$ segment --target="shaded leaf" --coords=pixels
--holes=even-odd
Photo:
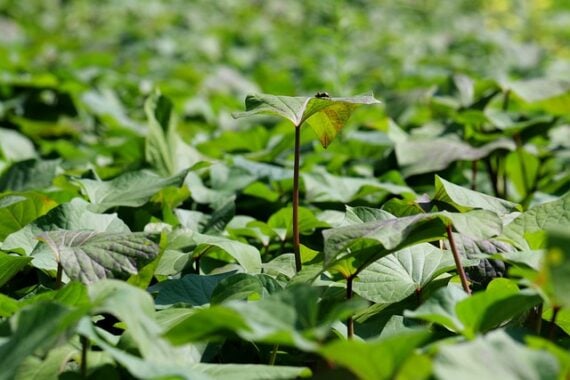
[[[315,339],[323,339],[328,333],[333,323],[346,317],[363,306],[358,302],[348,302],[331,308],[327,303],[319,299],[319,290],[307,285],[289,287],[281,291],[255,302],[231,301],[205,309],[199,310],[171,328],[165,335],[173,344],[183,344],[189,342],[217,339],[236,334],[246,340],[291,346],[310,351],[316,348]]]
[[[0,175],[0,192],[9,190],[13,191],[44,190],[50,187],[55,176],[61,160],[51,160],[29,159],[12,164],[9,168]]]
[[[203,275],[189,274],[184,276],[179,279],[167,280],[153,286],[148,290],[152,292],[158,291],[155,301],[156,306],[170,306],[179,303],[184,303],[194,306],[198,306],[210,303],[210,299],[215,288],[222,280],[232,275],[232,272],[213,275]]]
[[[464,325],[457,315],[456,310],[457,303],[469,297],[463,290],[455,286],[449,286],[435,291],[428,300],[415,310],[413,311],[406,310],[404,316],[419,319],[440,325],[454,332],[459,333],[464,329]]]
[[[32,260],[32,258],[13,255],[9,255],[2,252],[0,252],[0,288],[5,284],[22,269]]]
[[[74,310],[56,303],[50,302],[37,303],[20,311],[13,327],[14,331],[6,342],[0,345],[0,367],[3,369],[0,372],[0,379],[5,380],[11,380],[19,366],[26,357],[40,350],[52,348],[58,338],[73,328],[73,327],[86,312],[80,309]]]

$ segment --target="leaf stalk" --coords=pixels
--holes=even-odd
[[[347,318],[347,338],[349,339],[353,339],[354,335],[354,320],[352,315]],[[346,297],[347,300],[351,300],[353,296],[353,282],[354,276],[350,276],[347,278]]]
[[[456,267],[458,273],[461,281],[462,286],[464,290],[467,294],[471,295],[471,290],[468,283],[466,274],[463,267],[461,262],[461,258],[457,250],[455,242],[453,237],[451,224],[448,224],[446,227],[449,244],[452,252]]]
[[[293,246],[296,272],[301,271],[302,267],[300,248],[299,223],[298,217],[299,199],[299,172],[300,150],[300,134],[301,126],[296,124],[295,129],[294,163],[293,184]]]

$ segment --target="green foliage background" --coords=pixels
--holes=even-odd
[[[340,0],[336,1],[230,0],[0,0],[0,379],[114,378],[267,379],[304,377],[381,379],[566,378],[570,372],[568,275],[570,263],[570,4],[563,0]],[[300,232],[303,270],[296,274],[292,255],[291,188],[294,129],[288,121],[270,117],[234,120],[232,113],[243,111],[245,95],[258,93],[310,97],[324,90],[334,98],[373,92],[383,104],[360,107],[326,150],[310,128],[302,128]],[[461,291],[446,232],[449,225],[468,274],[474,295]],[[346,321],[355,320],[355,339],[347,339]]]

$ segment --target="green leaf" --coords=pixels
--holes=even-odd
[[[189,168],[201,160],[202,156],[192,147],[184,142],[181,136],[177,133],[176,124],[173,108],[173,104],[169,99],[157,92],[155,92],[146,100],[144,108],[148,121],[148,134],[145,141],[145,159],[163,176],[170,176]]]
[[[473,209],[481,209],[491,211],[501,216],[517,211],[522,211],[521,206],[511,202],[462,187],[454,184],[436,175],[434,200],[444,202],[453,205],[458,211],[463,212]]]
[[[158,378],[163,379],[168,379],[172,378],[176,379],[193,380],[211,380],[209,376],[202,375],[197,371],[192,371],[190,364],[174,364],[167,362],[158,362],[144,359],[117,348],[102,338],[99,332],[89,323],[84,323],[79,326],[79,332],[90,340],[94,344],[103,349],[105,353],[109,354],[115,361],[121,365],[132,375],[138,379],[146,379],[153,380]]]
[[[484,210],[475,210],[465,213],[458,213],[440,212],[425,214],[420,214],[399,218],[375,221],[330,229],[323,232],[325,240],[324,248],[325,258],[325,265],[329,267],[339,261],[349,258],[357,260],[352,266],[363,269],[362,265],[367,265],[386,255],[414,244],[442,239],[446,232],[446,225],[452,225],[460,233],[479,241],[500,234],[502,227],[502,222],[495,213]]]
[[[522,250],[526,250],[542,248],[544,240],[536,233],[542,234],[547,230],[570,228],[570,191],[557,200],[538,205],[523,213],[506,226],[501,237],[507,240]]]
[[[114,214],[99,214],[88,211],[89,203],[79,198],[75,198],[71,202],[62,204],[52,209],[45,215],[40,217],[30,224],[18,231],[8,236],[2,245],[2,249],[7,250],[13,250],[28,255],[33,251],[39,241],[34,237],[42,232],[64,229],[62,230],[89,230],[99,232],[126,233],[130,232],[128,226]]]
[[[274,278],[264,274],[253,275],[244,273],[238,273],[220,281],[213,290],[211,300],[212,305],[233,300],[245,300],[252,296],[262,298],[270,294],[282,289],[282,287]]]
[[[20,305],[18,301],[5,295],[1,293],[0,294],[0,317],[9,317],[13,315],[14,313],[20,309]]]
[[[394,303],[402,300],[415,292],[419,292],[433,279],[445,271],[452,270],[455,266],[451,253],[443,251],[429,244],[423,243],[398,251],[375,262],[359,273],[358,277],[353,284],[354,292],[367,299],[376,303]]]
[[[33,259],[29,257],[24,257],[5,254],[7,253],[0,252],[0,288],[5,284],[15,275],[29,263]]]
[[[570,275],[570,233],[566,230],[557,230],[549,232],[548,247],[542,269],[548,279],[548,284],[551,289],[555,304],[566,308],[570,307],[570,285],[568,279]]]
[[[514,189],[519,198],[518,199],[524,200],[532,190],[539,174],[541,163],[539,159],[534,155],[528,152],[523,148],[517,148],[514,152],[510,152],[507,156],[505,162],[507,175],[509,180],[513,185]]]
[[[248,95],[245,100],[246,112],[232,114],[236,118],[245,117],[262,114],[268,114],[285,118],[291,121],[295,127],[299,127],[307,120],[311,127],[317,135],[322,145],[326,148],[334,139],[349,118],[356,107],[363,104],[376,104],[380,102],[371,95],[343,98],[317,97],[300,97],[278,96],[263,94],[257,95]]]
[[[161,338],[162,329],[155,319],[154,303],[150,294],[143,290],[117,280],[103,280],[89,286],[89,294],[95,313],[109,313],[125,323],[143,358],[149,363],[162,363],[166,365],[176,363],[183,363],[184,353],[174,348]]]
[[[570,110],[570,82],[565,80],[558,80],[542,78],[526,80],[511,83],[509,85],[510,89],[519,97],[526,102],[532,104],[532,106],[541,108],[553,114],[566,115],[569,108]]]
[[[282,229],[287,232],[285,236],[280,236],[282,240],[292,237],[293,230],[292,217],[293,211],[292,207],[287,207],[281,209],[272,215],[267,222],[268,226],[276,230]],[[303,207],[299,207],[299,232],[302,234],[312,234],[316,228],[327,227],[330,225],[319,220],[310,209]]]
[[[222,237],[193,233],[192,238],[197,246],[194,255],[206,252],[212,247],[217,247],[224,251],[234,258],[248,273],[260,273],[261,269],[261,257],[259,251],[253,246],[237,241]]]
[[[0,379],[3,380],[9,380],[13,379],[18,367],[26,357],[40,350],[50,349],[56,344],[57,340],[75,325],[84,314],[86,312],[80,309],[74,310],[56,303],[48,302],[41,302],[23,309],[19,312],[16,320],[14,320],[13,332],[6,342],[0,345]]]
[[[388,212],[384,211],[384,210],[367,207],[356,207],[346,206],[346,211],[344,219],[341,225],[349,225],[365,223],[391,219],[396,219],[396,217]]]
[[[32,142],[25,136],[15,131],[7,129],[0,128],[0,157],[3,157],[6,161],[11,162],[21,161],[34,158],[37,155]]]
[[[242,365],[238,364],[214,364],[200,363],[193,366],[194,369],[209,376],[212,380],[272,380],[304,378],[312,376],[311,369],[304,367],[280,366],[260,365],[246,364]]]
[[[421,174],[433,172],[445,169],[452,163],[456,161],[473,161],[478,160],[487,156],[495,150],[515,150],[514,143],[510,140],[504,139],[500,139],[486,145],[477,148],[455,139],[444,137],[443,138],[414,140],[410,139],[397,143],[395,150],[398,162],[405,177]]]
[[[125,173],[109,181],[102,181],[87,179],[83,179],[77,180],[83,191],[87,196],[92,204],[91,211],[98,212],[103,212],[112,208],[120,206],[129,207],[136,207],[141,206],[148,202],[152,196],[164,188],[171,186],[180,187],[183,182],[187,172],[185,171],[168,178],[163,178],[151,172],[143,170]]]
[[[567,378],[570,373],[570,354],[567,350],[544,338],[533,336],[525,336],[525,342],[529,348],[535,349],[539,350],[543,352],[547,352],[554,356],[558,361],[560,368],[559,374],[559,378]]]
[[[20,366],[15,377],[16,380],[31,380],[54,379],[58,379],[58,377],[71,357],[78,354],[78,349],[69,344],[55,348],[48,353],[47,357],[43,360],[33,356],[29,356]]]
[[[368,380],[394,379],[404,362],[412,353],[414,349],[427,341],[431,336],[430,332],[423,330],[418,331],[409,331],[393,336],[370,341],[347,340],[337,341],[326,346],[319,351],[327,360],[351,370],[359,379]]]
[[[203,275],[189,274],[184,276],[179,279],[167,280],[155,285],[149,289],[151,292],[158,291],[155,301],[156,306],[170,306],[179,303],[188,304],[194,306],[200,306],[209,303],[213,292],[217,285],[224,279],[232,275],[232,272],[213,275]]]
[[[332,325],[340,319],[345,318],[363,305],[359,302],[351,302],[333,307],[319,297],[319,289],[306,285],[289,287],[260,300],[255,302],[231,301],[205,309],[199,310],[174,326],[165,335],[173,344],[183,344],[189,342],[216,339],[236,334],[246,340],[292,346],[304,350],[313,351],[316,347],[315,339],[323,339],[329,332]]]
[[[498,278],[490,283],[485,291],[474,294],[473,296],[459,302],[456,307],[457,316],[461,320],[465,327],[463,334],[469,337],[474,337],[476,333],[488,331],[519,316],[533,307],[541,303],[542,299],[538,294],[533,291],[529,290],[520,291],[514,282],[508,279]]]
[[[9,191],[44,190],[51,187],[56,171],[60,164],[60,160],[49,160],[29,159],[31,160],[20,161],[11,165],[0,177],[0,192]]]
[[[419,319],[440,325],[454,332],[459,333],[464,329],[463,322],[459,320],[456,311],[456,304],[465,299],[469,296],[463,290],[452,285],[447,287],[436,290],[425,303],[413,311],[406,310],[404,316]]]
[[[493,379],[514,379],[545,380],[558,378],[559,368],[555,358],[546,352],[530,349],[512,339],[501,329],[473,341],[441,347],[435,359],[434,366],[434,374],[438,379],[447,380],[463,379],[468,380]]]
[[[50,247],[66,274],[72,279],[76,279],[88,283],[114,276],[119,276],[127,274],[135,274],[142,263],[151,261],[157,255],[159,250],[158,246],[143,234],[138,233],[124,234],[100,233],[89,231],[51,231],[42,233],[37,237]]]
[[[261,256],[259,250],[253,246],[221,236],[215,236],[197,233],[187,229],[178,229],[168,235],[168,243],[165,254],[161,260],[177,261],[180,260],[187,262],[193,257],[200,257],[204,255],[209,256],[220,252],[225,253],[234,259],[249,273],[259,273],[261,270]],[[182,253],[192,251],[192,255]],[[224,256],[223,260],[228,260]]]
[[[541,297],[535,292],[528,290],[520,291],[512,280],[499,278],[492,281],[484,292],[479,292],[470,297],[466,297],[464,293],[453,287],[450,287],[436,291],[426,302],[414,311],[406,311],[405,316],[420,319],[442,325],[450,330],[464,335],[469,338],[473,338],[478,333],[488,331],[521,315],[532,307],[542,302]]]
[[[38,193],[31,192],[29,193],[11,194],[0,196],[0,241],[4,240],[7,236],[14,232],[19,230],[37,218],[45,214],[57,204],[47,197]]]
[[[356,199],[360,199],[370,194],[383,193],[384,195],[393,194],[401,195],[402,194],[415,195],[414,191],[408,187],[385,183],[380,182],[375,179],[371,179],[335,176],[328,173],[324,170],[316,170],[311,173],[306,173],[302,174],[305,191],[305,198],[307,202],[336,202],[347,203]]]

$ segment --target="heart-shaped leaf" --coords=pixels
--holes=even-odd
[[[300,127],[306,120],[318,137],[322,145],[326,148],[334,139],[338,132],[342,129],[356,107],[363,105],[381,103],[371,95],[336,98],[326,96],[302,97],[279,96],[264,94],[248,95],[245,100],[246,112],[234,113],[235,118],[245,117],[262,114],[268,114],[282,117],[291,121],[295,127]]]
[[[353,290],[362,297],[377,303],[393,303],[404,299],[415,292],[420,290],[435,277],[442,273],[455,267],[452,255],[448,252],[443,251],[430,244],[424,243],[407,248],[380,259],[361,272],[353,285]]]
[[[151,260],[158,255],[159,249],[157,245],[143,234],[139,233],[120,234],[108,233],[98,233],[90,231],[62,231],[44,232],[37,237],[50,247],[66,274],[72,279],[76,279],[88,283],[110,277],[136,273],[140,265]]]
[[[421,214],[398,218],[381,220],[329,229],[323,232],[324,237],[325,265],[329,267],[341,260],[350,258],[358,260],[351,265],[362,269],[367,265],[386,255],[414,244],[436,240],[444,238],[446,231],[446,225],[452,225],[459,232],[476,240],[485,239],[499,234],[502,229],[502,223],[500,219],[495,213],[484,210],[475,210],[465,213],[459,213],[441,212]]]

